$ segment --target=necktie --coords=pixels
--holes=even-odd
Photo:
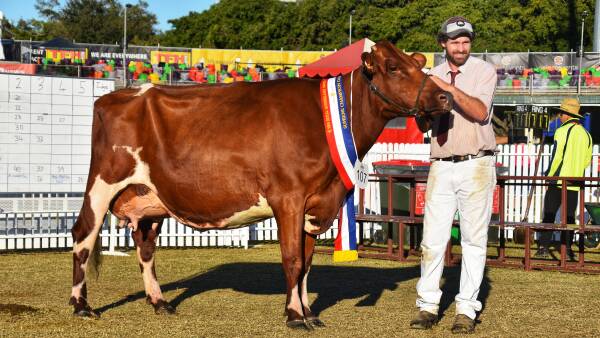
[[[448,112],[440,116],[440,120],[438,128],[437,137],[437,141],[439,146],[443,146],[447,142],[450,119],[451,114],[452,113]],[[451,78],[451,85],[455,86],[455,80],[456,76],[460,71],[450,72]]]

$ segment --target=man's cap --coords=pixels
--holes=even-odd
[[[475,36],[472,24],[465,18],[461,16],[453,16],[445,21],[441,26],[438,35],[438,41],[442,41],[446,38],[454,39],[462,35],[468,36],[472,41]]]
[[[565,98],[561,103],[560,107],[557,109],[559,109],[561,113],[566,114],[573,117],[580,119],[584,117],[579,113],[580,108],[580,104],[577,98]]]

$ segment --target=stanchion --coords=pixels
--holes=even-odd
[[[113,216],[110,214],[107,215],[109,222],[109,237],[108,235],[109,243],[109,249],[101,252],[102,255],[111,256],[129,256],[129,254],[115,250],[118,239],[118,236],[116,227],[116,223]]]

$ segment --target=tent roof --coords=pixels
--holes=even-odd
[[[51,40],[46,41],[41,43],[37,45],[38,48],[42,48],[59,49],[66,50],[70,49],[75,50],[81,50],[85,49],[85,47],[81,47],[64,38],[59,37]]]
[[[299,69],[299,77],[326,77],[335,76],[348,73],[360,67],[361,63],[361,54],[364,52],[370,52],[372,47],[375,43],[367,38],[364,38],[327,56],[322,58]]]

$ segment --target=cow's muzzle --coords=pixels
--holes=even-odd
[[[453,95],[448,92],[444,92],[438,95],[438,100],[439,102],[442,106],[442,110],[447,111],[448,111],[452,110],[453,104]]]

